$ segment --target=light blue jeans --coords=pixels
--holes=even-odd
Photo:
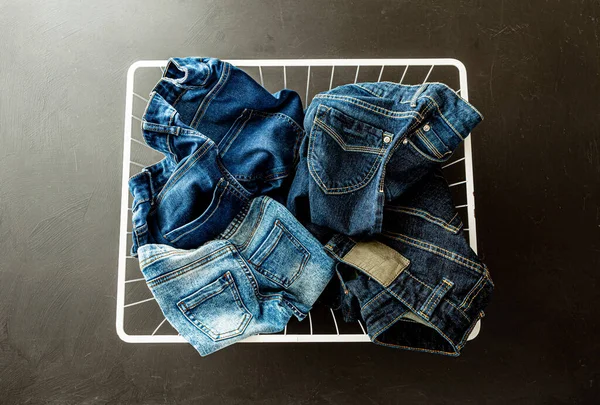
[[[325,253],[322,245],[279,203],[268,197],[258,197],[244,207],[219,238],[193,250],[180,250],[167,245],[147,244],[139,248],[140,265],[146,281],[167,319],[183,337],[205,356],[254,334],[274,333],[283,330],[292,315],[303,320],[334,274],[335,261]]]

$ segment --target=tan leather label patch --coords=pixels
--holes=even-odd
[[[410,261],[399,253],[386,245],[377,241],[370,241],[357,243],[343,258],[344,261],[362,270],[385,287],[388,287],[398,276],[403,270],[409,266]]]

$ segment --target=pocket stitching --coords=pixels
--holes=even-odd
[[[443,163],[448,160],[447,158],[441,159],[437,159],[433,157],[429,156],[420,150],[411,140],[407,138],[408,142],[408,143],[412,148],[412,149],[420,155],[429,160],[436,163]],[[448,155],[448,158],[451,153],[448,153],[444,156]]]
[[[200,159],[210,150],[210,147],[215,144],[207,139],[203,144],[198,150],[194,152],[186,162],[173,173],[158,195],[155,202],[155,207],[157,207],[162,201],[167,193],[197,162]]]
[[[283,230],[279,227],[277,227],[278,235],[274,236],[275,240],[269,244],[271,246],[267,249],[266,253],[259,254],[259,259],[257,262],[254,258],[254,255],[249,259],[251,263],[255,264],[259,268],[273,251],[281,239],[281,237],[283,234]],[[264,244],[270,239],[272,234],[276,231],[275,226],[269,233],[262,244],[258,248],[257,252],[260,252]]]
[[[236,134],[232,135],[228,132],[219,143],[218,147],[220,151],[219,155],[223,158],[233,143],[237,138],[242,130],[246,127],[246,125],[253,115],[251,110],[245,109],[242,113],[236,120],[230,129],[230,132],[233,128]],[[240,126],[236,129],[236,124]],[[238,120],[242,120],[239,124]]]
[[[240,134],[244,130],[251,119],[256,116],[264,118],[273,118],[285,121],[290,127],[295,134],[302,134],[303,130],[291,117],[281,113],[271,113],[257,110],[245,109],[242,113],[236,120],[228,132],[218,144],[219,156],[224,157]],[[244,175],[232,174],[236,179],[249,180],[259,179],[266,181],[272,181],[289,176],[289,165],[287,166],[274,168],[258,175],[248,176]],[[296,144],[301,137],[296,136],[295,147],[295,151],[297,148]],[[234,135],[229,134],[233,131],[235,131]],[[244,120],[240,123],[238,123],[239,120]]]
[[[232,251],[230,246],[226,245],[190,263],[147,281],[148,286],[152,288],[176,278],[205,265]]]
[[[413,143],[413,146],[420,154],[433,161],[436,161],[436,157],[441,163],[447,160],[446,157],[452,155],[453,151],[448,148],[444,142],[438,136],[433,128],[430,130],[440,143],[444,145],[448,150],[443,153],[437,149],[431,141],[424,133],[420,128],[415,131],[415,135],[425,144],[425,146],[435,157],[430,156],[425,152],[420,149],[417,145]],[[411,142],[409,138],[410,143]]]
[[[209,299],[219,294],[229,287],[231,283],[229,279],[223,284],[220,278],[219,281],[220,285],[213,291],[207,295],[203,297],[192,305],[188,306],[184,299],[179,303],[181,308],[182,306],[187,312],[197,307]],[[194,295],[193,293],[189,296]],[[210,284],[206,286],[205,287],[209,286]],[[223,276],[220,277],[223,278]]]
[[[421,131],[416,131],[416,135],[435,156],[439,159],[443,158],[441,154],[435,146]]]
[[[262,301],[278,300],[281,301],[283,296],[280,294],[272,294],[266,295],[261,293],[259,289],[258,283],[250,267],[250,265],[244,257],[236,251],[234,251],[234,256],[237,260],[240,267],[250,283],[257,298]]]
[[[446,144],[438,135],[433,127],[431,127],[430,131],[435,138],[443,145],[446,147],[447,151],[443,153],[440,150],[439,152],[442,156],[446,156],[448,154],[452,154],[453,151],[451,150],[450,149]]]
[[[225,184],[225,185],[219,196],[216,206],[212,207],[212,212],[199,224],[195,226],[191,229],[184,232],[180,234],[173,239],[170,239],[170,236],[177,231],[180,230],[206,214],[205,212],[195,219],[190,222],[170,231],[163,235],[163,237],[173,243],[177,242],[179,240],[183,237],[194,231],[207,222],[216,212],[221,203],[222,199],[224,195],[228,190],[229,184]],[[217,188],[225,181],[221,178],[215,188]]]
[[[338,135],[336,131],[323,121],[318,118],[315,118],[314,123],[321,127],[324,131],[328,133],[344,151],[359,152],[369,153],[374,154],[381,154],[381,151],[386,149],[384,148],[380,148],[364,146],[355,146],[349,145]]]
[[[272,242],[267,253],[261,255],[258,262],[254,261],[252,257],[248,261],[256,266],[257,270],[275,283],[285,288],[289,288],[293,284],[303,271],[311,255],[309,251],[290,233],[278,218],[273,225],[279,229],[279,231],[276,240]],[[287,238],[294,246],[298,253],[300,253],[303,257],[297,271],[290,277],[284,280],[278,275],[263,267],[263,264],[276,248],[284,234]],[[271,233],[270,233],[266,240],[270,237]]]
[[[219,289],[201,300],[192,307],[188,307],[185,302],[186,297],[178,303],[178,306],[188,320],[202,331],[207,334],[210,339],[214,341],[218,341],[238,336],[244,332],[249,322],[252,318],[252,315],[243,302],[231,273],[229,271],[215,281],[221,282],[225,278],[225,284],[220,286]],[[236,304],[243,314],[242,318],[238,327],[233,330],[222,333],[215,331],[192,314],[191,310],[197,307],[205,302],[209,299],[222,293],[227,289],[229,289]],[[198,290],[199,291],[203,288],[207,287],[208,285]]]
[[[290,231],[278,220],[276,220],[276,226],[282,230],[282,236],[284,232],[288,239],[303,256],[303,259],[297,271],[292,277],[288,279],[287,288],[293,284],[303,271],[311,255],[310,253]]]
[[[376,159],[369,171],[365,176],[365,178],[360,182],[354,185],[342,187],[328,188],[318,174],[312,163],[313,159],[317,158],[313,156],[315,147],[314,142],[315,135],[313,133],[315,125],[312,126],[309,136],[309,150],[307,159],[307,163],[311,176],[319,186],[324,193],[329,195],[342,194],[358,190],[366,186],[373,178],[376,171],[375,168],[379,166],[381,162],[381,158],[383,154],[383,149]]]

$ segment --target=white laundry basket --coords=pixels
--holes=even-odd
[[[163,73],[167,61],[161,60],[137,61],[130,66],[127,75],[125,113],[118,277],[116,320],[117,333],[123,341],[134,343],[181,343],[185,341],[166,321],[144,280],[137,259],[130,256],[131,240],[131,198],[128,188],[128,179],[143,168],[160,160],[163,156],[145,144],[141,135],[140,122],[150,92]],[[467,75],[465,66],[457,59],[293,59],[287,60],[272,59],[268,60],[227,60],[232,64],[243,69],[273,93],[282,88],[288,88],[299,92],[306,107],[314,95],[340,85],[359,82],[388,81],[407,84],[418,84],[428,81],[444,82],[457,91],[464,99],[468,100]],[[328,308],[316,306],[304,322],[299,322],[293,318],[283,332],[275,334],[248,337],[244,342],[370,342],[362,323],[345,323],[339,314]],[[471,142],[469,136],[444,168],[457,208],[465,224],[464,230],[473,249],[477,251]],[[480,329],[480,320],[470,335],[469,340],[476,337]]]

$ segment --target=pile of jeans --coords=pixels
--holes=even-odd
[[[457,356],[489,301],[494,286],[486,267],[467,244],[441,166],[481,120],[479,112],[443,83],[410,86],[384,82],[344,85],[315,96],[305,112],[298,94],[287,89],[271,94],[239,68],[214,58],[172,58],[151,94],[142,122],[142,133],[147,144],[164,155],[164,159],[133,176],[128,183],[133,196],[132,217],[133,255],[138,257],[142,272],[167,321],[204,356],[252,335],[281,332],[293,315],[302,321],[318,299],[342,313],[346,322],[364,321],[370,339],[378,345]]]

